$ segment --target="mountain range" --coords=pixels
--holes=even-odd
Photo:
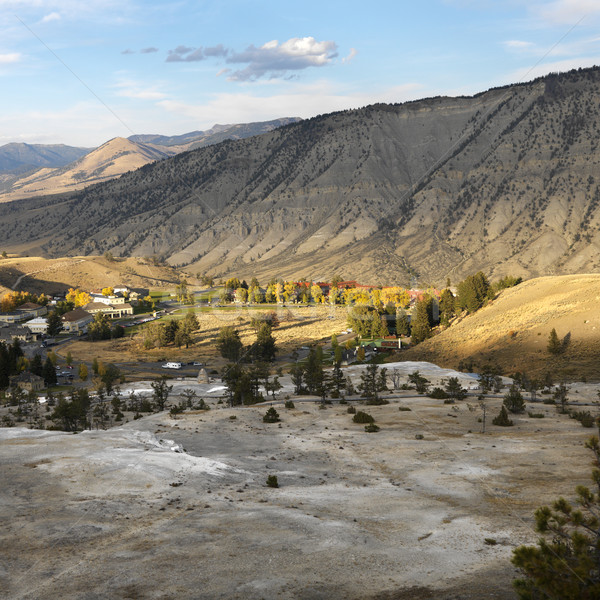
[[[494,277],[509,274],[523,276],[595,271],[600,265],[600,184],[598,180],[600,111],[600,69],[592,68],[541,77],[531,82],[493,89],[470,97],[437,97],[396,105],[383,104],[319,116],[241,140],[229,140],[146,165],[115,180],[66,195],[13,202],[0,206],[3,239],[6,249],[52,256],[80,254],[153,255],[195,273],[267,277],[275,276],[326,279],[336,274],[373,283],[444,283],[448,277],[454,282],[480,269]]]
[[[128,138],[114,138],[94,149],[57,145],[6,144],[0,148],[0,202],[30,197],[68,192],[82,189],[88,185],[112,179],[146,164],[167,158],[181,152],[221,142],[226,139],[240,139],[270,131],[282,125],[297,121],[297,118],[283,118],[270,121],[231,125],[217,125],[206,131],[196,131],[176,136],[151,135],[133,135]]]

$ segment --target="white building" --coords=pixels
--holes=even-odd
[[[27,322],[25,326],[34,334],[46,334],[48,326],[47,319],[42,317],[37,317]]]

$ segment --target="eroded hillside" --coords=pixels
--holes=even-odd
[[[112,252],[116,255],[160,255],[174,265],[212,274],[327,278],[338,272],[374,283],[407,282],[415,276],[421,284],[443,282],[448,275],[455,281],[482,268],[494,277],[510,273],[523,276],[592,271],[600,266],[600,191],[597,180],[600,70],[595,68],[545,77],[534,82],[497,89],[469,98],[437,98],[397,105],[380,105],[317,117],[258,136],[185,153],[66,197],[32,200],[0,208],[4,236],[9,249],[61,255]]]

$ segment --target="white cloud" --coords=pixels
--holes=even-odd
[[[61,20],[61,15],[57,12],[51,12],[43,17],[41,20],[41,23],[47,23]]]
[[[580,19],[584,19],[596,15],[600,15],[600,3],[596,0],[555,0],[544,4],[537,4],[533,6],[533,11],[545,20],[562,26],[576,24]]]
[[[0,64],[9,64],[18,62],[21,58],[21,54],[19,53],[8,53],[4,54],[0,54]]]
[[[348,63],[354,59],[354,58],[358,53],[356,49],[355,48],[351,48],[350,52],[347,56],[342,59],[342,63]]]
[[[146,100],[162,100],[168,97],[167,94],[159,90],[157,86],[145,87],[137,82],[130,80],[120,80],[114,87],[118,96],[122,97]]]
[[[504,46],[509,49],[514,50],[530,50],[535,45],[531,42],[524,41],[518,40],[508,40],[504,42]]]
[[[252,45],[242,52],[233,54],[226,59],[229,64],[249,64],[245,68],[231,73],[227,79],[238,81],[252,81],[268,75],[272,77],[283,77],[290,71],[295,71],[313,67],[321,67],[330,63],[337,55],[337,44],[332,41],[318,41],[313,37],[305,37],[301,38],[292,38],[280,44],[276,39],[264,44],[258,48]]]

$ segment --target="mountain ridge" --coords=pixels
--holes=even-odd
[[[186,152],[67,197],[23,202],[19,209],[0,206],[2,220],[12,224],[5,243],[13,250],[33,249],[53,256],[110,251],[117,255],[158,255],[171,264],[211,275],[270,276],[328,278],[340,272],[345,277],[379,283],[444,283],[447,276],[456,281],[482,268],[494,277],[510,273],[525,277],[557,273],[592,271],[600,267],[600,189],[596,180],[600,115],[596,100],[600,92],[600,69],[592,68],[541,77],[531,82],[497,88],[468,97],[439,97],[392,105],[379,104],[355,110],[337,112],[294,123],[262,135]],[[71,210],[69,231],[60,226],[62,210]]]

